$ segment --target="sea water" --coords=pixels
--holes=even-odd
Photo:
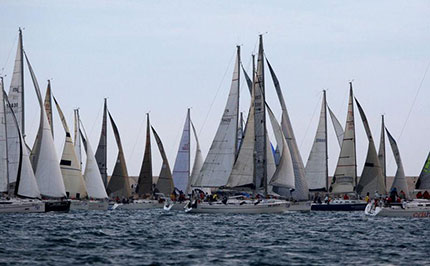
[[[169,264],[192,265],[211,265],[215,264],[232,265],[303,265],[345,265],[350,264],[371,265],[378,264],[419,265],[430,264],[430,220],[403,218],[365,217],[362,212],[325,212],[293,213],[262,215],[235,215],[191,214],[175,211],[166,212],[158,209],[133,211],[123,210],[36,214],[1,214],[0,219],[0,264],[31,265],[160,265]]]

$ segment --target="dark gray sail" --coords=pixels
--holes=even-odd
[[[416,183],[416,189],[422,190],[426,189],[424,190],[430,189],[430,153],[429,153],[419,177]]]
[[[380,164],[382,172],[384,179],[385,188],[387,187],[386,176],[386,157],[385,138],[385,128],[384,115],[382,115],[381,133],[380,140],[380,144],[378,153],[378,157]]]
[[[47,90],[46,91],[44,103],[45,110],[47,114],[49,125],[50,123],[52,135],[54,137],[53,125],[53,121],[52,102],[52,96],[50,80],[48,80]]]
[[[125,161],[123,150],[119,133],[118,129],[109,111],[108,113],[118,148],[118,154],[115,166],[111,177],[107,187],[107,192],[108,196],[112,197],[129,198],[131,195],[131,190],[129,182],[129,178]]]
[[[385,184],[377,153],[374,141],[371,133],[369,124],[363,109],[357,99],[355,99],[367,136],[369,141],[367,154],[364,167],[359,181],[356,189],[357,193],[364,197],[368,193],[370,194],[376,191],[382,194],[386,194]]]
[[[97,148],[95,156],[104,185],[107,187],[107,100],[105,97],[104,102],[103,115],[102,128],[98,147]]]
[[[147,125],[146,144],[145,149],[144,156],[138,181],[136,192],[140,197],[151,196],[153,193],[153,181],[152,164],[151,143],[150,122],[149,118],[149,114],[147,114]]]
[[[174,188],[174,184],[171,171],[165,151],[162,143],[160,138],[157,133],[153,127],[151,127],[161,155],[162,159],[163,160],[161,169],[158,180],[156,185],[156,189],[160,192],[164,194],[166,196],[170,195],[173,192]],[[186,191],[183,192],[186,193]]]
[[[272,78],[278,97],[282,110],[282,114],[281,127],[287,141],[288,146],[290,150],[291,155],[293,162],[295,178],[295,190],[291,193],[286,189],[274,187],[275,192],[284,196],[288,197],[292,196],[295,200],[307,200],[309,197],[309,191],[307,182],[305,178],[305,173],[304,166],[296,140],[294,134],[292,126],[287,110],[285,102],[279,81],[276,75],[267,58],[266,59]]]
[[[255,133],[254,164],[254,182],[256,189],[264,187],[265,191],[265,194],[267,194],[267,166],[266,162],[267,158],[266,149],[266,117],[264,71],[264,55],[263,42],[262,35],[260,35],[259,46],[259,50],[257,62],[257,66],[256,79],[254,85],[254,124]]]

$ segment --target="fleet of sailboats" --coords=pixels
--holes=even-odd
[[[253,66],[251,76],[246,73],[241,61],[241,47],[237,46],[236,57],[230,89],[221,119],[206,158],[204,159],[189,108],[187,111],[174,165],[172,171],[160,137],[150,122],[149,114],[146,115],[146,140],[142,164],[136,186],[131,185],[119,130],[104,100],[101,132],[98,146],[95,154],[80,118],[79,109],[74,110],[73,136],[57,99],[53,97],[51,81],[49,79],[44,101],[34,70],[23,48],[22,33],[19,29],[19,39],[9,94],[4,91],[4,82],[1,78],[0,109],[0,180],[0,212],[35,212],[81,210],[134,209],[147,209],[158,208],[182,210],[191,213],[278,213],[288,211],[328,210],[333,211],[365,210],[376,215],[376,210],[361,199],[370,195],[386,195],[390,191],[397,190],[406,195],[405,201],[411,199],[397,143],[385,126],[383,116],[379,150],[377,150],[365,112],[353,93],[352,81],[350,85],[346,124],[344,129],[327,103],[327,91],[323,91],[321,109],[314,141],[305,167],[300,153],[279,80],[264,51],[262,34],[259,38],[258,55],[252,59]],[[40,124],[34,144],[30,148],[25,139],[24,64],[27,64],[40,108]],[[360,177],[357,172],[355,105],[359,112],[368,141],[367,155]],[[340,151],[334,175],[330,179],[328,164],[328,114],[331,119]],[[107,164],[107,125],[109,119],[118,149],[117,161],[109,178]],[[387,135],[397,166],[397,173],[389,190],[386,179],[386,166],[385,139]],[[265,64],[270,73],[281,111],[280,123],[265,96],[270,92],[266,87]],[[65,136],[62,156],[58,158],[54,144],[54,131],[53,102],[63,126],[64,134],[56,132],[56,138]],[[421,191],[430,190],[430,153],[414,189]],[[249,90],[250,104],[245,121],[239,105],[242,73]],[[152,154],[152,137],[157,145],[162,161],[161,170],[157,178],[153,175]],[[412,213],[428,203],[417,202],[404,207]],[[378,213],[397,213],[386,209],[381,208]],[[327,197],[321,202],[321,195]]]

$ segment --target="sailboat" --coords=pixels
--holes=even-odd
[[[237,54],[230,91],[225,110],[213,142],[196,182],[195,187],[222,187],[229,190],[238,195],[229,198],[225,197],[222,201],[208,202],[195,199],[187,205],[186,212],[197,213],[277,213],[286,211],[289,202],[275,199],[265,199],[272,191],[271,180],[285,184],[282,180],[273,179],[277,172],[266,128],[266,110],[264,76],[264,53],[262,36],[260,36],[257,71],[253,73],[254,79],[251,95],[251,104],[244,136],[239,150],[237,149],[239,114],[240,62],[240,46],[237,47]],[[250,192],[256,195],[256,199],[249,199],[239,191]],[[291,163],[290,173],[291,181],[293,168]],[[259,193],[263,193],[264,197],[258,197]],[[277,173],[286,173],[279,169]]]
[[[340,154],[334,175],[330,186],[327,191],[336,196],[346,195],[350,194],[358,198],[357,191],[356,192],[358,181],[357,173],[356,152],[355,121],[354,114],[354,100],[352,82],[350,82],[350,90],[347,117],[345,128],[343,136]],[[362,211],[366,207],[367,202],[357,199],[349,199],[335,198],[334,200],[330,200],[327,193],[326,199],[323,203],[319,200],[314,202],[311,207],[311,211]],[[369,145],[368,158],[370,153],[372,158],[376,158],[376,163],[380,173],[380,169],[373,141],[371,137],[370,130],[361,107],[359,105],[359,109],[369,140]],[[363,173],[367,171],[365,166]],[[374,159],[371,163],[375,163]],[[333,115],[329,108],[332,117]],[[341,134],[337,133],[338,137]],[[373,144],[373,150],[371,149]]]
[[[0,193],[3,193],[0,197],[0,213],[22,213],[45,212],[45,203],[39,200],[41,197],[29,159],[28,153],[14,113],[8,100],[3,87],[3,78],[0,77],[1,88],[0,97]],[[8,131],[10,135],[17,134],[19,142],[18,172],[13,170],[17,168],[9,167],[9,155],[15,153],[9,153],[8,144]],[[13,192],[9,190],[9,180],[15,180]]]

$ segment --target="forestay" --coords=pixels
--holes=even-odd
[[[237,138],[238,118],[240,74],[240,47],[238,47],[236,61],[228,99],[216,134],[203,165],[196,183],[195,187],[219,187],[226,184],[230,175],[236,155],[237,147]]]

